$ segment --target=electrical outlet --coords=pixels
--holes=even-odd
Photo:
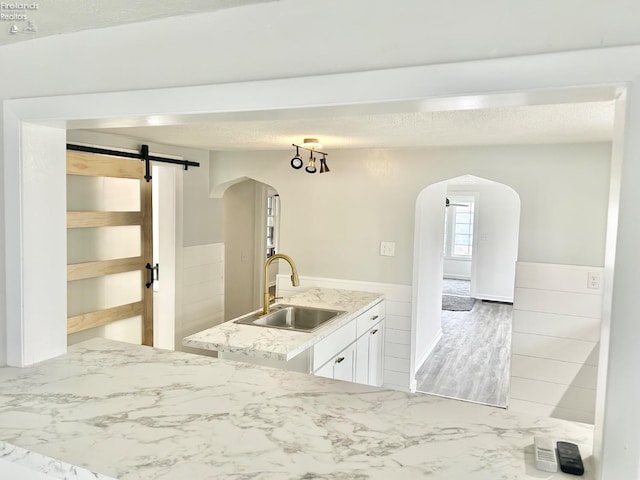
[[[388,242],[382,241],[380,245],[380,255],[385,256],[395,256],[395,242]]]
[[[592,289],[600,289],[601,280],[601,276],[599,272],[590,272],[589,271],[588,276],[587,288]]]

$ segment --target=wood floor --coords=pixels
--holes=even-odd
[[[512,305],[477,300],[471,311],[466,312],[454,311],[442,311],[443,335],[439,343],[416,374],[417,391],[476,402],[506,408],[509,382],[509,372],[511,351]]]

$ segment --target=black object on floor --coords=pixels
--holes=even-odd
[[[473,307],[475,303],[475,299],[470,297],[459,296],[449,295],[442,295],[442,309],[452,311],[470,311]]]

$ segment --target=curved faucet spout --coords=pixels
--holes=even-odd
[[[269,314],[270,296],[268,286],[268,272],[270,264],[277,259],[282,259],[289,263],[292,272],[291,281],[293,286],[299,286],[299,278],[295,264],[292,258],[284,254],[275,254],[268,258],[265,264],[264,272],[263,305],[262,311],[263,315]]]

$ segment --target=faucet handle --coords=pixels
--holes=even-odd
[[[283,299],[283,297],[278,297],[271,295],[269,297],[269,303],[273,303],[277,300],[279,299]]]

